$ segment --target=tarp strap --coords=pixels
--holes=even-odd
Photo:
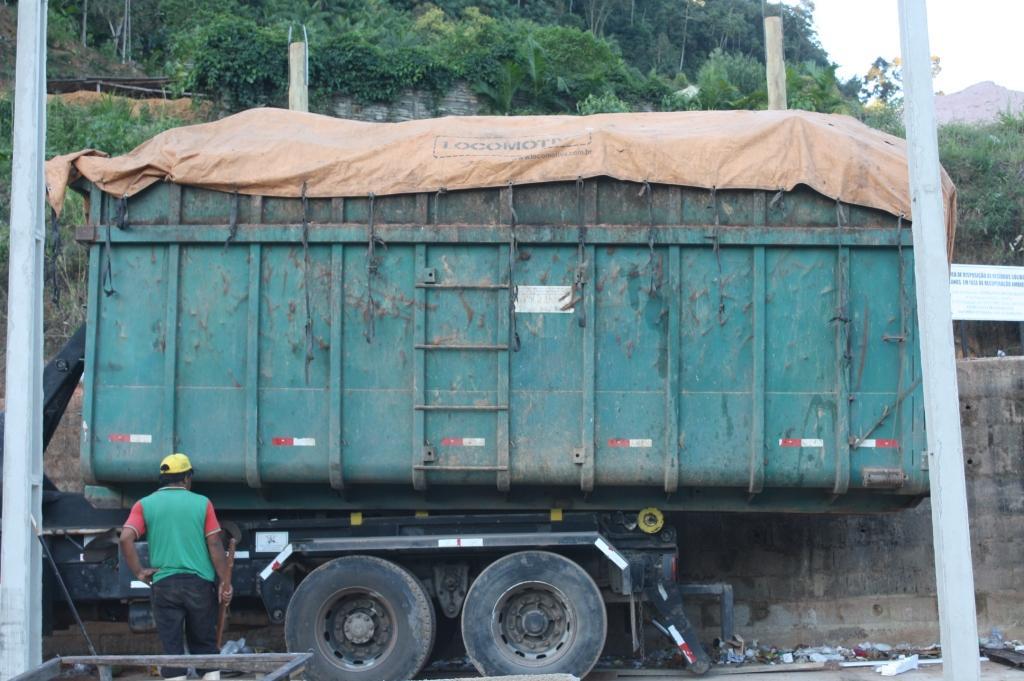
[[[907,344],[907,320],[910,313],[906,294],[905,267],[903,256],[902,239],[904,215],[901,213],[897,218],[896,232],[898,265],[898,277],[900,312],[900,326],[899,337],[895,340],[899,343],[898,362],[898,370],[896,394],[902,394]],[[895,420],[895,433],[902,433],[902,410],[897,402]],[[897,436],[897,453],[903,455],[904,438]],[[964,356],[966,356],[966,348],[963,348]]]
[[[368,196],[368,238],[367,261],[367,304],[368,308],[367,321],[367,327],[363,334],[367,342],[371,343],[375,335],[375,322],[377,307],[373,294],[373,280],[379,273],[380,259],[376,254],[376,246],[386,247],[386,243],[375,234],[375,194],[371,192]]]
[[[642,184],[640,195],[646,195],[649,224],[648,237],[649,258],[648,266],[651,276],[650,290],[649,293],[653,298],[660,290],[662,282],[662,269],[659,262],[656,257],[655,245],[656,237],[655,223],[653,207],[653,192],[649,181],[645,179]]]
[[[305,312],[305,324],[304,328],[306,353],[305,358],[305,379],[307,386],[310,381],[310,366],[314,358],[313,349],[313,327],[310,297],[310,272],[311,266],[309,248],[309,213],[306,182],[302,183],[301,194],[302,210],[303,214],[302,221],[303,273],[303,281]]]
[[[718,274],[718,319],[720,326],[724,325],[725,302],[724,292],[723,271],[721,258],[719,232],[720,222],[720,218],[719,207],[717,199],[717,186],[712,186],[710,193],[710,200],[712,205],[714,216],[714,226],[712,235],[708,237],[712,242],[713,251],[715,256]]]
[[[117,227],[122,230],[129,230],[127,196],[122,196],[118,201],[116,211],[116,217]]]
[[[577,247],[577,265],[572,288],[572,299],[568,305],[575,308],[575,315],[579,327],[586,327],[586,313],[583,299],[587,264],[585,258],[585,250],[586,232],[583,195],[584,181],[582,177],[578,177],[576,181],[576,190],[578,221]]]
[[[515,267],[519,256],[517,239],[516,235],[517,215],[514,208],[514,183],[509,179],[507,186],[507,202],[510,224],[509,265],[509,303],[510,333],[509,344],[513,352],[519,352],[521,345],[520,337],[517,330],[516,309],[518,289],[515,279]]]
[[[434,206],[433,224],[438,225],[440,222],[442,197],[447,194],[447,188],[442,187],[437,190],[435,195]]]
[[[777,209],[781,211],[785,211],[785,200],[784,189],[780,187],[769,203],[769,209]]]
[[[61,237],[59,220],[55,210],[51,206],[50,214],[51,240],[48,259],[48,264],[50,269],[51,285],[51,299],[54,305],[58,304],[60,300],[60,290],[58,274],[58,259],[61,253]]]
[[[238,228],[239,205],[240,197],[237,188],[233,194],[232,200],[230,205],[229,214],[229,232],[224,244],[224,250],[226,250],[229,244],[234,241],[237,236]],[[305,218],[305,198],[303,194],[303,198],[304,220]]]
[[[108,297],[113,295],[116,291],[113,278],[112,267],[111,225],[107,223],[105,231],[104,253],[103,255],[104,261],[102,277],[102,286],[104,294]]]

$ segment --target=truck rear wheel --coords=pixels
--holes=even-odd
[[[293,652],[311,651],[315,654],[306,668],[307,678],[317,681],[402,681],[413,678],[426,662],[434,643],[435,617],[433,606],[423,586],[411,572],[389,561],[369,556],[352,556],[335,559],[314,570],[299,584],[288,607],[285,622],[285,636],[288,649]]]
[[[505,556],[487,567],[474,581],[466,597],[462,617],[462,633],[468,656],[480,673],[487,676],[562,673],[569,673],[581,678],[593,668],[604,646],[607,628],[607,617],[600,591],[590,576],[574,562],[557,554],[539,551],[526,551]]]

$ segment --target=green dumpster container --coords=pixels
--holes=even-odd
[[[602,177],[581,181],[380,197],[309,199],[249,196],[160,182],[124,200],[81,180],[78,187],[90,195],[90,224],[78,235],[91,248],[82,461],[94,504],[123,504],[151,489],[158,460],[170,451],[186,451],[197,467],[199,485],[220,507],[242,509],[526,509],[549,508],[869,512],[911,507],[928,493],[910,223],[880,210],[838,203],[802,186],[790,192],[654,187]]]

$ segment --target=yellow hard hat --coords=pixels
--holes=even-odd
[[[182,453],[173,453],[164,458],[160,463],[160,474],[175,474],[184,473],[192,470],[192,466],[188,457]]]

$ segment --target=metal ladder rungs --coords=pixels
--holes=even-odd
[[[417,288],[443,290],[505,290],[509,288],[509,284],[433,284],[418,282],[414,285]]]
[[[414,349],[435,350],[460,350],[483,351],[507,351],[510,347],[506,344],[415,344]]]
[[[438,405],[434,404],[428,405],[424,404],[414,405],[414,410],[425,411],[461,411],[470,412],[474,411],[489,412],[508,411],[508,405]]]
[[[474,471],[489,472],[504,472],[510,469],[506,466],[482,465],[481,466],[463,465],[443,465],[421,464],[413,466],[415,470],[426,471],[432,470],[441,471],[470,472]]]

